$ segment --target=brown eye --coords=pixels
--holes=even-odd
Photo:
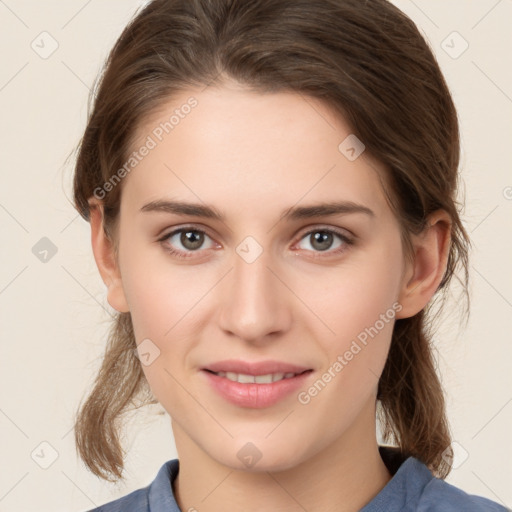
[[[194,250],[199,249],[204,242],[204,233],[194,230],[189,230],[185,231],[182,231],[179,239],[181,244],[188,250]]]
[[[183,228],[177,229],[165,235],[161,238],[159,240],[169,252],[177,256],[188,257],[192,256],[192,253],[198,252],[202,249],[207,249],[211,248],[215,245],[209,236],[203,231],[199,229],[191,227],[185,227]],[[210,240],[210,244],[204,247],[206,240]]]
[[[309,235],[311,244],[312,247],[320,251],[324,251],[332,247],[333,241],[333,234],[329,232],[325,231],[317,231]]]
[[[338,253],[343,251],[354,242],[347,236],[331,229],[315,229],[308,232],[301,237],[301,242],[305,241],[308,243],[299,248],[314,252],[327,252],[330,254]]]

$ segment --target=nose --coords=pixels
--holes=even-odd
[[[233,260],[233,268],[220,291],[219,303],[219,326],[227,333],[248,341],[254,341],[263,340],[271,335],[276,336],[285,332],[290,328],[292,316],[290,292],[283,283],[284,279],[274,267],[269,253],[265,251],[254,261],[249,262],[235,253]]]

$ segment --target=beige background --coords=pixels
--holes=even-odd
[[[88,91],[109,49],[141,1],[129,0],[95,0],[41,1],[0,0],[0,40],[3,61],[0,70],[0,129],[1,155],[0,220],[2,228],[0,279],[1,362],[0,385],[0,418],[1,444],[0,511],[82,512],[148,484],[165,461],[176,457],[169,417],[141,413],[126,433],[127,481],[115,487],[97,479],[77,460],[71,431],[73,411],[95,375],[112,311],[105,298],[105,290],[92,258],[89,227],[70,206],[72,163],[64,161],[77,142],[85,125]],[[456,466],[447,481],[471,493],[482,495],[512,507],[512,371],[512,342],[509,323],[512,316],[511,236],[512,220],[512,67],[510,62],[512,5],[511,0],[396,0],[396,4],[416,22],[429,39],[454,95],[461,119],[466,210],[464,219],[474,243],[471,271],[472,315],[467,328],[460,327],[455,303],[449,305],[437,335],[438,355],[456,447]],[[45,264],[31,250],[45,236],[58,248]],[[46,30],[59,45],[55,52],[44,60],[31,46],[46,37],[45,49],[52,49],[50,36],[38,36]]]

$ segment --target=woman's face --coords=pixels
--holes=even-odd
[[[221,87],[187,91],[174,98],[140,127],[133,148],[140,158],[124,179],[119,228],[119,263],[125,307],[131,314],[143,369],[153,393],[171,416],[178,450],[184,447],[231,467],[275,470],[293,467],[339,441],[349,450],[375,437],[375,403],[378,381],[388,353],[394,320],[402,306],[397,302],[403,285],[404,263],[399,227],[387,203],[377,173],[383,169],[368,157],[343,121],[317,100],[292,93],[257,94],[231,84]],[[238,372],[251,375],[308,372],[276,383],[233,383],[239,362],[249,364]],[[179,203],[183,207],[151,208],[157,202]],[[249,363],[277,362],[285,366],[251,367]],[[229,376],[214,376],[208,369],[231,371]]]

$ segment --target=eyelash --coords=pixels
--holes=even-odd
[[[316,232],[330,233],[339,237],[343,243],[343,246],[335,250],[331,251],[328,249],[324,252],[330,255],[339,254],[347,250],[348,247],[354,244],[354,240],[337,230],[330,228],[321,228],[317,227],[317,228],[312,229],[302,235],[299,241]],[[191,231],[205,235],[209,237],[208,233],[206,231],[190,226],[185,226],[170,232],[158,239],[158,242],[164,242],[176,234],[184,232]],[[193,257],[195,252],[200,252],[200,250],[186,252],[177,250],[169,246],[164,246],[164,249],[171,255],[180,259],[187,259]],[[320,257],[321,259],[324,251],[307,251],[310,252],[318,253],[314,258]]]

